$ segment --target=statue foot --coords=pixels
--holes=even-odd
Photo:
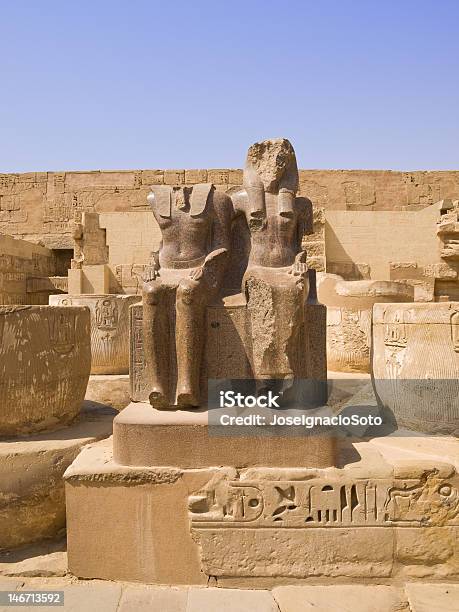
[[[177,394],[177,405],[181,407],[198,407],[200,403],[197,399],[195,395],[188,389],[181,389]]]
[[[165,394],[161,391],[155,388],[149,395],[149,401],[151,405],[155,408],[160,409],[165,409],[169,407],[169,402]]]

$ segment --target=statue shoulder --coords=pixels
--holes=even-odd
[[[150,188],[150,192],[147,197],[147,201],[152,209],[154,214],[156,212],[163,217],[170,217],[171,213],[171,201],[172,187],[167,185],[155,185]]]
[[[311,201],[309,198],[300,196],[295,198],[295,206],[298,212],[298,217],[303,222],[304,226],[305,233],[312,233],[313,229],[313,206]]]
[[[241,186],[236,186],[229,189],[226,194],[230,199],[232,203],[232,207],[235,213],[241,212],[245,209],[248,202],[248,196],[247,192],[245,188]]]

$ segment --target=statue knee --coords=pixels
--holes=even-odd
[[[177,301],[182,303],[186,305],[196,304],[201,301],[201,289],[199,283],[191,279],[185,279],[181,281],[177,290]]]
[[[163,292],[161,284],[155,283],[146,283],[143,287],[143,301],[144,305],[155,305],[159,304],[161,296]]]

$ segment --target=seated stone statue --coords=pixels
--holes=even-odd
[[[305,348],[301,346],[301,334],[304,324],[305,308],[309,287],[306,253],[301,246],[312,205],[308,199],[295,197],[298,187],[298,171],[294,149],[287,139],[276,139],[256,143],[249,148],[243,176],[243,189],[232,193],[235,212],[245,215],[251,236],[251,248],[247,269],[242,280],[242,291],[246,297],[251,320],[251,330],[253,341],[253,364],[255,378],[291,378],[304,375],[298,367]]]
[[[217,190],[210,184],[200,184],[190,187],[154,186],[148,197],[155,218],[159,225],[162,235],[161,246],[143,286],[143,337],[146,367],[149,373],[150,386],[149,399],[153,407],[164,408],[175,405],[182,407],[198,406],[200,401],[200,370],[205,329],[205,308],[219,292],[228,258],[232,209],[231,198]],[[176,382],[172,378],[176,370]]]

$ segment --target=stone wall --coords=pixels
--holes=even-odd
[[[147,209],[146,197],[151,184],[194,184],[200,182],[213,182],[218,189],[226,190],[242,183],[242,171],[237,169],[215,169],[211,170],[139,170],[125,171],[43,172],[0,175],[0,232],[16,236],[34,242],[41,240],[50,249],[72,249],[71,227],[74,220],[78,220],[83,211],[93,211],[102,213],[135,211]],[[371,210],[387,211],[423,208],[445,198],[457,198],[459,191],[459,171],[422,171],[410,172],[343,170],[300,170],[300,194],[311,198],[316,209],[352,211]],[[323,256],[320,237],[324,227],[318,222],[319,236],[309,238],[318,257]]]
[[[57,292],[55,288],[51,283],[50,277],[55,274],[56,262],[52,251],[44,247],[4,235],[0,235],[0,304],[4,305],[15,304],[47,304],[50,292]]]

